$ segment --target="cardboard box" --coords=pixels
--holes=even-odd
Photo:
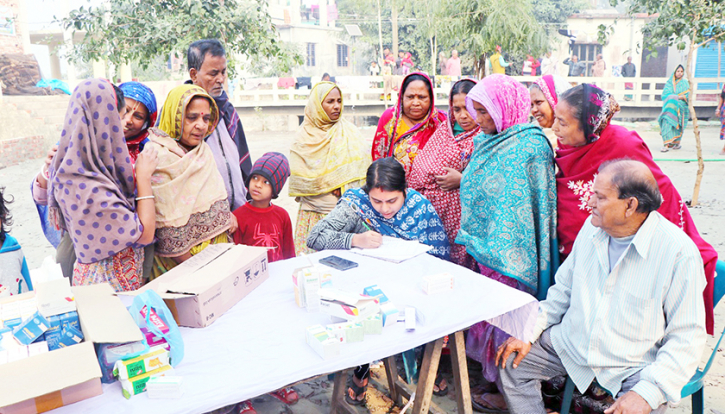
[[[358,322],[379,312],[379,305],[376,299],[368,296],[347,292],[337,289],[320,289],[321,305],[321,311],[336,317],[343,318],[349,321]]]
[[[0,365],[0,413],[7,414],[44,412],[98,395],[103,392],[100,380],[101,373],[93,343],[117,343],[128,342],[142,339],[141,333],[131,316],[108,284],[72,287],[85,340],[79,344]],[[10,301],[32,296],[34,292],[24,294],[2,299]]]
[[[134,292],[124,292],[118,294],[135,295],[148,289],[153,290],[162,297],[173,314],[178,325],[199,328],[207,327],[269,277],[267,253],[267,249],[263,247],[227,244],[216,244],[208,247],[201,252]]]
[[[70,312],[76,311],[76,306],[75,299],[70,286],[70,282],[68,278],[62,278],[45,282],[36,287],[37,308],[41,314],[47,318],[51,316],[64,314]]]

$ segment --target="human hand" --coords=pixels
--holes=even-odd
[[[48,152],[42,168],[40,173],[38,174],[37,179],[38,183],[41,188],[47,188],[47,180],[45,175],[49,170],[52,161],[58,150],[58,145],[54,145]]]
[[[143,151],[139,153],[135,164],[136,178],[139,179],[150,179],[158,164],[158,154],[156,148],[152,145],[146,145]]]
[[[447,172],[443,175],[435,175],[436,183],[441,189],[445,191],[449,191],[454,190],[460,187],[462,173],[452,168],[446,167],[442,168]]]
[[[616,400],[614,404],[604,411],[604,414],[649,414],[652,410],[648,403],[640,395],[633,391],[629,391]]]
[[[229,231],[230,233],[234,233],[237,231],[238,227],[238,221],[235,215],[230,212],[230,219],[231,223]]]
[[[359,234],[354,235],[352,241],[352,246],[361,248],[366,249],[373,249],[379,247],[382,243],[382,237],[379,233],[372,231],[367,231],[367,232]]]
[[[518,354],[514,359],[512,365],[514,369],[518,367],[518,365],[529,352],[531,348],[531,343],[517,339],[513,337],[509,337],[498,349],[495,358],[495,364],[505,369],[506,361],[513,352],[517,352]]]

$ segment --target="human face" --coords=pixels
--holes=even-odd
[[[207,135],[211,116],[210,102],[206,98],[200,97],[195,97],[187,106],[183,121],[180,143],[188,149],[194,148],[200,144]]]
[[[599,173],[595,178],[592,189],[593,193],[589,199],[588,205],[592,210],[592,225],[600,228],[610,235],[616,237],[621,237],[619,230],[626,227],[628,215],[627,211],[632,199],[619,199],[619,191],[611,182],[611,174],[605,171]]]
[[[684,70],[682,67],[678,67],[676,70],[675,74],[675,78],[677,79],[681,79],[682,78],[684,74]]]
[[[557,137],[559,144],[577,147],[587,144],[583,129],[581,127],[579,120],[574,117],[574,110],[567,102],[560,100],[556,106],[554,113],[554,122],[552,126],[552,130]]]
[[[532,115],[537,121],[542,128],[551,128],[554,122],[554,112],[551,106],[540,89],[534,86],[530,91],[531,101],[531,111]]]
[[[427,88],[425,82],[421,80],[416,80],[409,83],[403,95],[403,114],[411,121],[415,122],[422,121],[429,112],[431,104],[431,98]]]
[[[466,105],[466,93],[460,93],[455,95],[454,95],[452,100],[453,106],[453,113],[454,121],[458,123],[465,131],[469,131],[473,130],[476,126],[475,122],[468,111]]]
[[[476,101],[473,101],[473,106],[476,113],[476,122],[480,127],[485,134],[492,135],[497,133],[497,129],[494,121],[491,116],[483,105]]]
[[[386,219],[390,219],[394,217],[402,207],[405,201],[405,194],[400,191],[387,191],[380,188],[373,188],[368,195],[374,209]]]
[[[335,121],[339,119],[341,113],[342,107],[342,98],[339,89],[335,87],[336,88],[331,89],[325,98],[322,103],[322,107],[325,112],[331,121]]]
[[[227,72],[227,62],[225,56],[213,56],[209,53],[206,53],[201,67],[198,71],[194,68],[190,69],[190,75],[192,83],[203,88],[213,97],[217,97],[221,95],[223,91],[223,85],[226,80]]]
[[[145,105],[131,98],[125,98],[126,108],[126,113],[122,120],[124,131],[124,136],[127,140],[133,138],[139,135],[143,129],[148,117],[148,111]]]
[[[454,58],[458,57],[458,52],[455,50],[453,50],[452,53],[452,57]]]
[[[249,186],[249,191],[255,207],[259,207],[264,208],[268,207],[273,195],[273,191],[271,183],[264,177],[261,175],[255,174],[251,176]]]
[[[573,55],[571,59],[572,62],[576,63],[578,61],[578,57],[577,55]]]

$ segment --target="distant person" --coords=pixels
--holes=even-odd
[[[5,198],[4,193],[4,188],[0,188],[0,298],[6,297],[19,294],[33,290],[33,288],[25,258],[20,245],[16,239],[8,234],[10,224],[12,224],[12,218],[8,206],[14,200]]]
[[[369,72],[371,76],[378,76],[380,73],[380,67],[377,63],[376,61],[372,61],[370,66],[368,69]]]
[[[440,75],[447,76],[448,74],[447,68],[447,64],[448,58],[446,58],[446,56],[444,52],[440,52],[438,57],[439,63],[439,69]]]
[[[496,51],[490,58],[491,69],[493,74],[505,74],[505,70],[510,64],[506,62],[502,54],[502,50],[501,46],[497,45],[496,47]]]
[[[389,48],[384,48],[383,52],[384,58],[384,64],[387,65],[395,65],[395,57],[392,53]]]
[[[721,124],[720,136],[720,140],[725,140],[725,83],[721,92],[718,98],[718,105],[716,109],[716,116],[720,116],[719,117]],[[725,145],[719,154],[721,155],[725,155]]]
[[[598,54],[594,63],[592,67],[592,76],[595,77],[603,77],[605,73],[606,69],[606,64],[603,58],[602,54]]]
[[[523,73],[524,76],[536,76],[538,69],[540,66],[540,62],[532,56],[531,55],[527,55],[527,59],[525,62],[525,67]]]
[[[330,82],[331,76],[330,77],[329,73],[324,73],[322,76],[322,77],[321,81],[326,82]]]
[[[402,75],[405,76],[409,74],[413,67],[414,66],[412,58],[412,54],[410,52],[406,52],[401,62],[403,69],[403,71]]]
[[[684,78],[684,67],[679,64],[675,71],[666,84],[662,92],[663,107],[658,120],[660,127],[663,144],[661,152],[667,152],[670,150],[677,150],[681,149],[681,140],[689,118],[689,110],[688,103],[690,88],[688,80]]]
[[[458,51],[454,49],[451,53],[451,58],[447,59],[446,70],[448,76],[461,77],[461,61],[458,55]]]
[[[627,59],[627,63],[622,66],[622,77],[636,77],[636,66],[632,62],[632,57],[628,55]],[[633,82],[625,82],[625,90],[633,90],[634,86]],[[632,100],[633,95],[629,94],[630,95],[625,95],[625,100]]]
[[[551,52],[547,52],[546,54],[542,56],[541,60],[540,69],[541,76],[553,75],[555,70],[553,58],[552,60],[551,56]]]
[[[562,63],[569,66],[568,77],[581,77],[585,76],[586,70],[586,63],[578,61],[578,56],[573,54],[570,58],[565,59]]]

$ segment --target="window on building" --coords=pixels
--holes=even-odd
[[[346,45],[337,45],[337,66],[340,67],[348,67],[349,65],[348,50],[348,46]]]
[[[316,66],[316,61],[315,44],[313,43],[307,43],[306,65],[306,66],[311,67]]]
[[[597,55],[602,53],[602,45],[597,43],[591,44],[582,44],[576,43],[572,45],[572,54],[577,56],[579,61],[587,64],[587,70],[585,76],[591,76],[591,68],[596,59]]]

